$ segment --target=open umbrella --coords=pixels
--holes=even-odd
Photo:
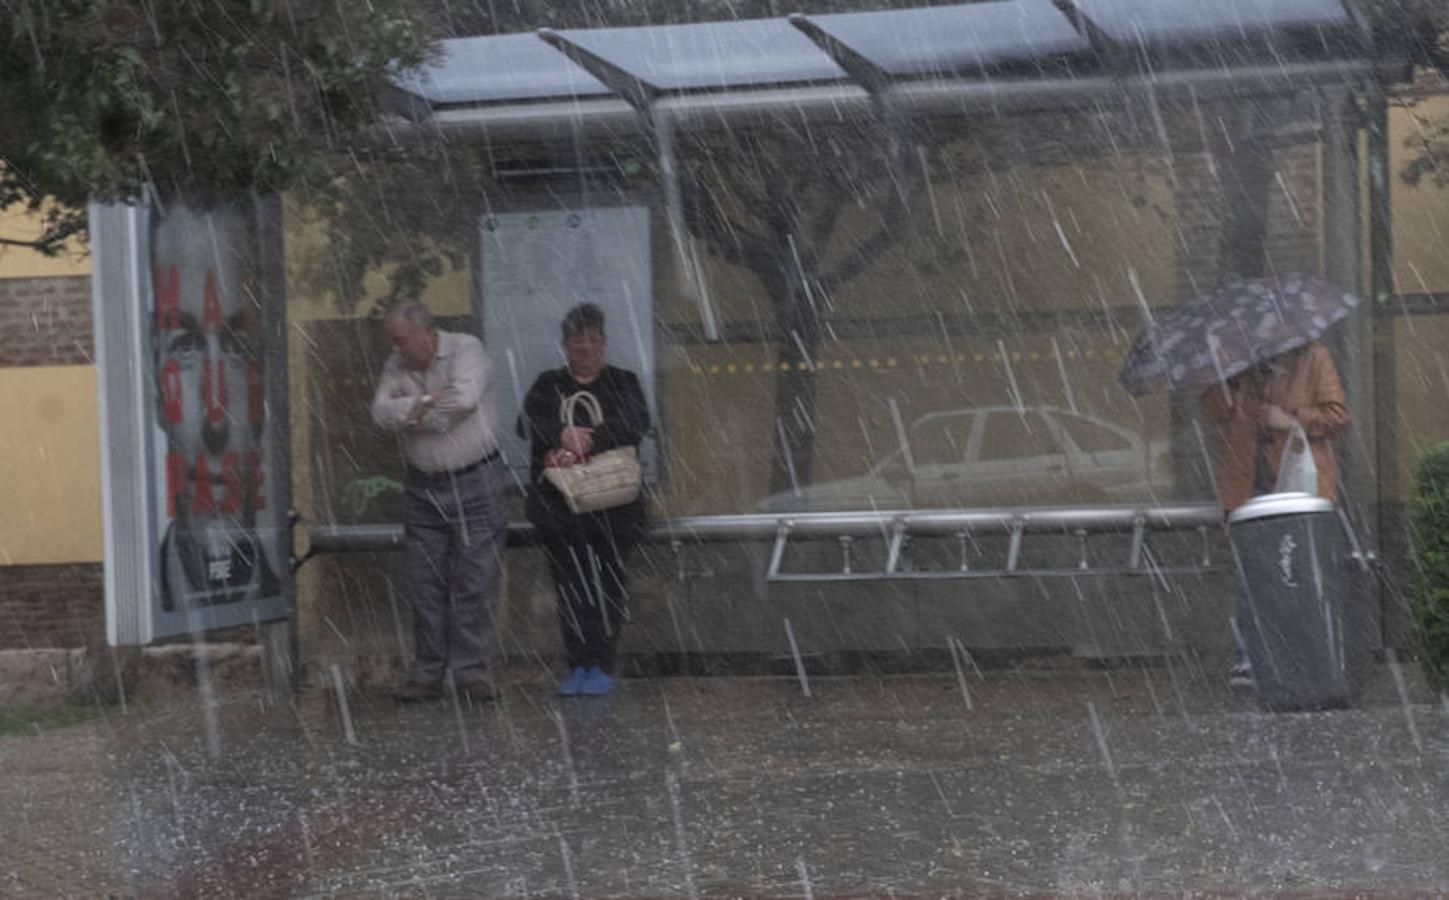
[[[1201,386],[1225,380],[1279,354],[1316,340],[1332,325],[1345,317],[1361,300],[1324,279],[1297,274],[1250,279],[1234,278],[1187,303],[1161,313],[1137,338],[1126,359],[1118,380],[1131,394],[1140,395],[1166,388]]]

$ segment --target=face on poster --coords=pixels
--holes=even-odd
[[[158,220],[151,234],[152,290],[151,341],[153,353],[156,484],[159,613],[176,615],[272,597],[279,591],[274,560],[268,554],[276,532],[277,512],[271,498],[260,302],[253,272],[254,246],[244,215],[228,210],[194,211],[177,207]]]

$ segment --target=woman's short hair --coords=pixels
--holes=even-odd
[[[589,331],[594,331],[603,336],[605,332],[605,314],[598,305],[591,303],[582,303],[568,310],[564,316],[561,323],[562,339],[567,340]]]

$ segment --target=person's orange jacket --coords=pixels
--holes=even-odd
[[[1350,419],[1343,390],[1329,350],[1316,341],[1279,356],[1272,361],[1278,370],[1264,380],[1247,373],[1228,380],[1226,387],[1217,383],[1204,390],[1199,403],[1204,416],[1221,427],[1223,440],[1217,482],[1219,498],[1225,510],[1230,511],[1253,496],[1254,473],[1260,435],[1267,439],[1266,460],[1271,478],[1276,478],[1288,432],[1267,429],[1262,423],[1264,407],[1275,404],[1299,421],[1308,437],[1317,473],[1318,495],[1338,502],[1338,472],[1332,441],[1348,426]]]

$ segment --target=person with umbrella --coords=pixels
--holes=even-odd
[[[1228,380],[1224,385],[1209,385],[1200,396],[1200,409],[1205,418],[1220,428],[1223,442],[1218,464],[1217,491],[1225,512],[1231,512],[1254,495],[1273,491],[1287,440],[1297,427],[1305,433],[1316,471],[1318,496],[1338,502],[1337,464],[1332,441],[1347,428],[1350,420],[1345,397],[1331,354],[1319,341],[1312,341],[1271,358]]]
[[[1337,464],[1332,441],[1347,428],[1350,419],[1345,397],[1331,354],[1320,342],[1316,341],[1287,351],[1231,378],[1224,387],[1208,386],[1199,398],[1202,415],[1221,429],[1222,439],[1217,478],[1218,496],[1227,514],[1253,496],[1273,491],[1288,440],[1296,440],[1299,428],[1306,439],[1316,472],[1317,495],[1338,502]],[[1233,620],[1238,654],[1228,676],[1231,684],[1250,685],[1254,676],[1245,645],[1244,632],[1253,626],[1245,607],[1247,598],[1239,594]]]
[[[1331,353],[1317,339],[1358,304],[1358,298],[1322,280],[1297,274],[1272,278],[1234,279],[1153,321],[1134,344],[1119,379],[1136,396],[1161,387],[1202,386],[1199,404],[1203,416],[1219,428],[1222,437],[1216,489],[1226,515],[1253,496],[1274,491],[1286,445],[1302,430],[1316,470],[1316,493],[1332,501],[1338,501],[1338,468],[1332,442],[1351,422],[1345,396]],[[1243,630],[1251,626],[1241,586],[1234,617],[1238,653],[1229,677],[1235,684],[1251,683],[1252,674],[1244,648]]]

